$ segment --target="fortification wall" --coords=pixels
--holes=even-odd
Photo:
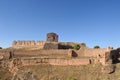
[[[77,65],[75,66],[82,65],[86,65],[90,64],[90,63],[89,59],[50,59],[49,62],[49,64],[54,65]]]
[[[27,65],[28,62],[28,65],[31,65],[33,62],[36,66],[39,62],[40,64],[43,63],[49,64],[48,63],[52,65],[86,65],[92,63],[97,64],[95,63],[100,63],[105,64],[106,61],[104,60],[106,59],[105,55],[106,51],[109,51],[106,49],[87,49],[82,50],[78,50],[80,51],[74,50],[44,50],[28,51],[22,51],[24,52],[19,51],[15,51],[14,53],[14,57],[31,57],[33,58],[23,59],[26,61],[23,63]],[[75,59],[69,58],[67,57],[79,57],[77,58],[73,58]],[[73,53],[77,54],[77,56],[74,56]],[[82,57],[84,58],[79,58]],[[88,58],[85,58],[86,57]]]
[[[86,55],[84,56],[93,57],[91,56],[96,57],[99,55],[101,56],[108,50],[106,48],[104,49],[86,49],[84,53]]]
[[[77,52],[79,56],[92,57],[97,57],[100,56],[98,57],[102,56],[100,57],[104,56],[105,52],[111,51],[112,50],[108,48],[104,48],[96,49],[87,48],[82,50],[77,51]]]
[[[43,48],[43,47],[45,43],[44,41],[36,41],[38,42],[32,41],[14,41],[12,45],[13,48],[29,48],[36,47]]]
[[[0,55],[5,59],[3,60],[10,60],[16,58],[21,58],[23,59],[23,63],[28,64],[26,63],[31,64],[33,63],[33,66],[35,63],[35,65],[39,63],[41,64],[42,63],[48,64],[48,63],[52,65],[79,65],[91,63],[98,63],[107,64],[105,63],[112,61],[111,57],[112,55],[114,59],[118,58],[116,54],[116,51],[119,55],[119,51],[115,50],[110,51],[112,50],[107,48],[99,49],[89,49],[85,48],[85,49],[76,50],[68,49],[70,50],[66,49],[66,50],[61,49],[57,49],[53,50],[54,49],[46,50],[19,50],[21,49],[6,50],[0,51]]]
[[[79,43],[69,42],[57,42],[43,41],[36,41],[38,42],[32,41],[26,41],[22,40],[24,41],[13,41],[12,46],[14,48],[18,49],[22,48],[35,50],[36,49],[73,49],[76,44],[79,45],[80,45],[81,49],[82,47],[86,47],[87,46],[83,43]]]
[[[24,41],[14,41],[12,44],[12,46],[19,46],[17,45],[26,46],[30,46],[35,45],[35,41],[26,41],[22,40]]]
[[[38,56],[46,56],[50,57],[51,56],[60,57],[61,56],[66,57],[68,54],[68,50],[59,50],[55,49],[57,50],[41,50],[27,51],[18,51],[20,50],[16,51],[18,50],[14,51],[14,57],[25,57],[29,56],[33,57]]]
[[[106,48],[94,49],[89,48],[83,49],[81,49],[78,51],[75,52],[78,54],[78,57],[89,58],[91,63],[95,64],[98,63],[102,63],[100,64],[104,65],[109,62],[109,63],[113,63],[112,62],[111,54],[115,55],[117,55],[112,53],[114,52],[111,52],[112,48],[108,48],[110,47]],[[115,49],[115,51],[116,51],[116,50]]]
[[[20,49],[20,48],[31,49],[35,50],[36,49],[58,49],[58,43],[54,42],[38,41],[37,42],[33,41],[14,41],[12,45],[13,48]]]
[[[75,66],[82,65],[86,65],[90,64],[90,63],[89,59],[72,59],[58,58],[37,58],[39,59],[35,58],[37,59],[33,58],[35,59],[27,58],[29,59],[22,59],[22,63],[24,66],[29,65],[37,65],[44,64],[57,65],[65,65],[63,66],[70,65],[77,65]]]

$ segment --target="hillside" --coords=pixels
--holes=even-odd
[[[31,66],[21,67],[17,72],[13,78],[13,74],[11,74],[8,72],[7,71],[7,70],[1,68],[0,71],[0,80],[13,80],[11,79],[16,80],[120,80],[120,75],[119,77],[120,71],[120,63],[119,63],[117,64],[116,65],[116,69],[114,73],[109,74],[103,73],[101,71],[101,67],[103,67],[99,64],[95,65],[79,66],[55,66],[47,65]]]

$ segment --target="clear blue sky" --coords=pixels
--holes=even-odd
[[[7,47],[11,46],[13,40],[46,40],[46,33],[50,32],[54,32],[58,34],[59,36],[59,41],[77,42],[81,42],[85,43],[90,47],[92,47],[96,45],[100,45],[101,47],[105,47],[109,46],[118,47],[120,46],[120,0],[0,0],[0,46],[3,47]]]

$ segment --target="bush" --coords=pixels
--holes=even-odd
[[[95,48],[93,49],[97,49],[101,47],[97,45],[93,47]]]
[[[79,50],[80,49],[80,45],[76,44],[75,46],[74,44],[74,48],[75,50]]]

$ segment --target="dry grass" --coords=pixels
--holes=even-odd
[[[0,80],[10,80],[12,76],[12,74],[8,71],[6,69],[0,68]]]
[[[101,66],[100,64],[96,65],[79,66],[55,66],[47,65],[31,66],[21,67],[18,72],[23,71],[29,71],[33,73],[36,78],[36,80],[120,80],[120,63],[118,64],[116,64],[116,71],[114,73],[110,74],[101,73]],[[11,74],[5,70],[4,69],[0,69],[0,80],[5,80],[7,78],[11,76]]]
[[[36,76],[38,80],[119,80],[119,75],[120,71],[118,68],[117,71],[115,73],[109,74],[105,74],[101,73],[101,65],[96,65],[80,66],[58,66],[44,65],[41,65],[37,66],[29,66],[21,68],[20,70],[27,70],[33,72]]]

